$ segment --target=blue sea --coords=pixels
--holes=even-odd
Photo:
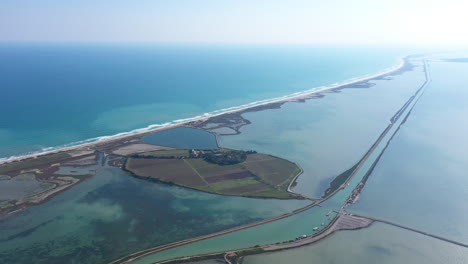
[[[18,155],[74,142],[99,140],[120,133],[173,124],[185,119],[250,103],[288,95],[380,72],[399,63],[399,58],[412,52],[408,49],[371,47],[179,45],[1,44],[0,49],[0,85],[2,92],[0,139],[0,157]],[[83,168],[66,168],[70,170],[96,170],[95,176],[39,205],[0,218],[0,263],[107,263],[136,251],[230,228],[293,211],[306,205],[309,201],[262,199],[221,196],[135,179],[113,167],[95,165]],[[386,127],[392,117],[423,83],[425,76],[421,65],[403,74],[371,81],[375,85],[367,89],[345,89],[338,93],[327,93],[324,98],[311,100],[304,103],[286,103],[280,108],[243,114],[252,123],[240,129],[241,134],[219,137],[221,147],[252,149],[294,161],[304,169],[294,190],[315,198],[320,197],[332,179],[358,162]],[[441,258],[453,263],[467,256],[463,249],[398,229],[378,224],[366,230],[339,233],[316,245],[270,255],[247,258],[245,263],[283,263],[286,258],[300,264],[313,258],[321,262],[340,262],[361,263],[368,259],[389,263],[407,260],[416,264],[431,258],[436,264]],[[409,184],[402,198],[392,198],[409,176],[432,187],[441,185],[439,181],[428,181],[423,173],[394,176],[391,169],[403,164],[409,168],[414,161],[429,164],[431,159],[416,159],[405,149],[410,143],[397,138],[405,135],[404,126],[382,157],[382,162],[364,190],[360,201],[350,209],[367,215],[383,217],[406,224],[412,224],[411,210],[431,208],[418,206],[427,201],[420,197],[411,202],[411,197],[424,196],[424,188],[412,193],[418,186]],[[168,258],[285,241],[312,232],[312,228],[329,222],[328,211],[339,209],[360,178],[356,176],[348,186],[322,205],[288,218],[169,250],[142,259],[137,263],[147,263]],[[440,103],[439,108],[449,105],[463,107],[464,95],[453,105],[457,87],[463,84],[464,63],[447,69],[445,64],[432,63],[434,82],[421,99],[420,110]],[[198,130],[179,128],[155,134],[144,139],[153,144],[185,144],[192,143],[177,138],[196,139],[197,143],[216,147],[212,135]],[[426,132],[434,120],[425,118],[417,107],[406,125],[410,128],[413,117],[421,120],[420,128],[411,135],[426,135],[423,141],[431,142],[436,138],[442,144],[433,150],[435,156],[444,144],[440,138]],[[428,112],[425,116],[433,117],[436,112],[444,115],[435,121],[445,120],[447,128],[463,122],[446,118],[456,114],[447,107],[445,111]],[[443,97],[444,75],[453,78],[450,101],[438,101]],[[463,184],[455,196],[459,201],[453,209],[463,209]],[[461,214],[454,231],[463,231],[465,215]],[[379,196],[385,189],[388,195],[382,199],[389,202],[383,206]],[[388,216],[399,214],[402,208],[401,203],[405,203],[404,214],[395,218]],[[432,210],[429,216],[437,220],[438,210]],[[398,164],[386,161],[393,153]],[[388,172],[385,184],[379,184],[383,174]],[[460,173],[456,177],[462,177],[464,166],[455,167]],[[453,186],[461,181],[446,177]],[[434,257],[434,246],[443,252]],[[464,125],[453,132],[467,130]],[[423,229],[440,234],[437,229]],[[462,148],[454,156],[462,156]],[[343,251],[346,257],[335,255]],[[426,220],[433,226],[438,222]],[[397,158],[407,159],[407,164]],[[448,191],[444,197],[451,198]]]
[[[0,47],[0,87],[1,91],[0,118],[0,157],[8,157],[43,151],[48,148],[87,140],[94,141],[101,137],[148,127],[160,127],[174,121],[197,116],[209,112],[286,95],[336,83],[378,72],[398,64],[400,57],[409,53],[408,49],[375,47],[311,46],[300,46],[202,45],[97,44],[96,44],[2,43]]]
[[[411,113],[392,140],[371,174],[356,204],[347,208],[348,212],[355,214],[383,219],[427,233],[432,234],[466,244],[468,240],[468,229],[466,224],[468,217],[468,207],[466,201],[468,197],[468,181],[466,175],[468,168],[467,141],[468,127],[466,120],[468,109],[466,102],[468,98],[467,83],[468,62],[466,54],[448,54],[428,57],[430,81]],[[319,263],[445,263],[459,264],[468,262],[468,248],[460,246],[417,233],[381,223],[374,223],[371,227],[355,231],[341,231],[319,243],[291,250],[247,257],[243,262],[248,264],[265,263],[309,263],[311,259]],[[453,61],[444,61],[449,58],[457,58]]]

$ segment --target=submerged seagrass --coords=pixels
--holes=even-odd
[[[27,263],[31,261],[38,263],[60,263],[80,260],[81,263],[104,263],[135,251],[179,240],[213,232],[293,211],[305,205],[307,201],[288,200],[290,201],[253,199],[220,196],[183,189],[173,186],[155,185],[120,174],[118,169],[107,167],[107,162],[114,166],[122,165],[118,152],[112,148],[115,142],[103,143],[96,149],[115,155],[108,156],[103,167],[92,167],[97,170],[95,177],[71,189],[47,203],[34,207],[2,219],[0,226],[5,232],[0,235],[1,250],[0,257],[16,263]],[[326,165],[315,166],[317,160],[316,154],[321,148],[305,145],[303,149],[297,146],[308,141],[290,134],[282,134],[283,129],[288,128],[304,131],[312,138],[320,135],[299,125],[314,123],[314,115],[302,116],[300,111],[291,115],[288,110],[289,125],[281,128],[265,129],[256,139],[249,142],[251,147],[244,147],[229,146],[237,149],[257,149],[253,145],[262,141],[270,141],[262,147],[261,152],[283,157],[296,162],[298,156],[302,156],[301,165],[303,160],[314,162],[314,166],[308,165],[309,174],[311,167],[319,170]],[[122,124],[119,131],[140,127],[169,117],[156,117],[149,120],[134,120],[130,115],[124,123],[125,113],[139,112],[143,108],[145,113],[157,113],[167,109],[190,113],[198,113],[231,105],[212,103],[220,101],[220,93],[206,92],[207,97],[199,104],[210,106],[200,110],[186,105],[165,105],[160,108],[146,108],[138,106],[132,109],[123,107],[120,112],[108,113],[99,116],[93,124],[97,130],[99,135],[117,132],[111,129],[102,129],[107,124]],[[256,94],[253,88],[270,86],[279,95],[294,91],[317,85],[305,80],[304,84],[293,86],[298,79],[296,75],[293,82],[253,82],[244,90],[253,93],[252,98],[242,98],[243,103],[271,96],[260,93]],[[124,147],[132,148],[131,144],[140,144],[147,151],[154,151],[165,147],[143,145],[130,137],[120,141]],[[280,229],[289,232],[301,234],[306,226],[299,224],[291,231],[290,227],[295,225],[295,218],[290,221]],[[327,112],[330,108],[330,102],[343,95],[331,95],[327,101],[312,104]],[[312,222],[319,225],[327,220],[325,216],[327,209],[322,209],[320,213],[309,217]],[[279,139],[291,139],[290,144],[278,145],[266,150],[268,144],[275,144],[270,139],[275,136]],[[257,119],[253,122],[262,125],[262,119],[266,122],[272,121],[277,114],[266,110],[268,117]],[[375,71],[375,64],[371,67],[358,69],[347,77]],[[337,75],[334,69],[332,79],[322,79],[319,83],[326,84],[346,78]],[[291,235],[272,232],[270,238],[272,242],[283,238],[289,239]],[[341,160],[336,160],[336,170],[342,172],[351,166]],[[342,102],[343,109],[352,104],[353,97],[351,92],[347,102]],[[303,184],[302,188],[310,188],[312,193],[318,184]],[[318,177],[330,176],[335,174],[319,172]],[[231,90],[237,95],[242,92],[235,87]],[[51,141],[45,140],[47,145],[57,145]],[[313,106],[307,103],[309,109],[314,113]],[[302,64],[298,69],[309,68]],[[82,169],[64,168],[70,171]],[[313,76],[302,72],[302,76]],[[219,81],[215,83],[236,83]],[[342,111],[337,106],[333,110]],[[298,120],[289,119],[293,115]],[[342,117],[337,123],[347,119]],[[91,126],[83,126],[84,131]],[[370,92],[361,90],[364,95]],[[6,149],[6,153],[11,153],[10,149]],[[149,115],[138,115],[145,118]],[[268,68],[264,71],[272,73]],[[211,95],[219,95],[216,99]],[[186,97],[194,98],[193,94]],[[236,134],[230,132],[221,134]],[[317,115],[323,112],[318,110]]]

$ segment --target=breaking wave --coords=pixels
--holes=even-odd
[[[135,135],[147,132],[156,131],[160,129],[168,128],[197,120],[204,119],[232,112],[235,112],[255,107],[284,101],[316,93],[346,85],[368,80],[388,74],[398,70],[404,66],[405,62],[404,58],[400,58],[399,63],[391,67],[373,74],[357,77],[325,86],[321,86],[283,96],[262,100],[260,100],[237,106],[216,110],[189,118],[175,120],[160,124],[153,124],[146,127],[133,130],[127,132],[123,132],[112,135],[102,136],[69,143],[51,147],[46,147],[38,151],[30,152],[15,156],[0,158],[0,162],[4,162],[26,157],[49,153],[70,148],[82,146],[89,144],[110,140],[132,135]]]

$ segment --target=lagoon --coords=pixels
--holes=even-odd
[[[102,263],[138,250],[216,231],[270,217],[291,211],[305,205],[307,201],[285,201],[224,197],[200,193],[176,187],[144,182],[124,175],[111,167],[99,168],[97,176],[41,205],[31,208],[12,216],[0,219],[0,230],[9,230],[0,236],[0,257],[19,264],[33,259],[38,263],[55,263],[80,259],[82,263]],[[294,190],[315,197],[321,197],[331,179],[355,164],[364,154],[388,124],[391,117],[423,82],[424,78],[420,67],[413,71],[394,76],[389,80],[375,80],[372,88],[345,89],[338,93],[326,94],[325,98],[311,100],[305,103],[287,103],[280,109],[249,113],[243,115],[253,123],[242,128],[240,135],[221,137],[222,146],[237,149],[253,149],[297,162],[305,171]],[[305,233],[310,234],[313,227],[329,221],[326,216],[330,209],[336,209],[352,188],[336,197],[337,201],[329,200],[322,208],[318,207],[290,218],[197,243],[158,254],[157,259],[250,246],[257,244],[272,243],[291,239]]]
[[[285,201],[218,196],[177,187],[157,184],[137,179],[125,174],[116,168],[96,166],[97,174],[90,179],[66,191],[47,202],[27,209],[13,215],[1,216],[0,221],[0,258],[3,263],[93,263],[105,263],[139,250],[217,231],[289,212],[305,205],[305,201],[289,200]]]
[[[362,230],[352,231],[341,231],[323,240],[316,244],[299,248],[276,253],[271,253],[246,257],[243,264],[252,264],[269,263],[273,264],[294,263],[346,263],[350,264],[371,263],[382,263],[386,264],[403,263],[423,263],[432,264],[447,263],[460,264],[465,263],[468,256],[468,250],[463,248],[415,233],[407,231],[380,223],[376,223],[370,227]]]
[[[466,120],[468,109],[466,102],[468,98],[468,93],[466,89],[468,67],[467,63],[452,63],[436,61],[430,61],[430,67],[433,80],[409,118],[385,153],[369,180],[361,195],[360,201],[349,209],[355,213],[385,219],[464,243],[468,243],[468,229],[466,225],[468,218],[468,208],[465,201],[468,194],[468,180],[465,176],[468,169],[467,141],[468,127]]]
[[[362,170],[356,175],[347,187],[320,205],[312,208],[306,211],[284,219],[228,234],[171,249],[145,257],[135,262],[139,264],[146,264],[178,257],[218,252],[286,241],[293,239],[298,236],[304,234],[311,235],[313,227],[321,227],[329,223],[332,217],[327,216],[331,210],[339,210],[355,187],[366,173],[385,146],[386,142],[391,138],[394,132],[398,130],[398,126],[404,119],[400,118],[397,123],[390,131],[376,150],[364,165]],[[416,68],[415,70],[404,74],[386,82],[393,92],[398,91],[394,88],[398,82],[398,77],[404,78],[408,78],[413,81],[412,92],[388,117],[389,120],[421,86],[424,82],[425,78],[421,68]],[[278,130],[281,127],[289,128],[289,126],[277,126],[278,119],[272,118],[271,123],[265,122],[268,118],[259,119],[261,122],[252,122],[252,124],[241,129],[241,135],[231,136],[223,136],[221,142],[226,143],[225,139],[238,138],[251,139],[252,135],[242,133],[248,126],[256,126],[257,138],[264,141],[267,137],[260,137],[259,134],[266,133],[271,129],[267,124],[275,125]],[[257,147],[265,146],[274,147],[265,151],[272,153],[286,153],[287,158],[290,158],[291,151],[287,149],[287,145],[275,144],[276,143],[273,139],[271,145],[257,145]],[[253,115],[261,115],[269,112],[271,116],[277,111],[285,110],[288,105],[299,105],[303,107],[312,106],[314,102],[326,101],[328,96],[320,100],[308,102],[304,104],[287,104],[280,110],[267,110],[260,112],[250,113],[244,116]],[[302,150],[301,155],[312,155],[315,150],[318,154],[321,149],[309,148],[299,148],[295,151]],[[288,140],[298,140],[297,145],[304,144],[304,138],[298,137],[292,137]],[[376,139],[389,123],[387,121],[376,135]],[[237,142],[235,143],[246,148],[253,146],[240,144]],[[406,109],[403,116],[407,114],[410,109]],[[288,117],[298,116],[289,113]],[[308,118],[308,115],[301,115],[302,118]],[[372,88],[376,89],[380,86],[377,85]],[[348,105],[354,103],[347,101]],[[368,150],[363,150],[363,155]],[[331,137],[337,134],[330,134]],[[351,92],[356,90],[347,90]],[[281,150],[277,147],[283,147]],[[306,139],[314,138],[313,136]],[[368,144],[372,145],[373,141]],[[395,81],[393,85],[390,84]],[[414,100],[411,105],[415,103]]]
[[[177,127],[177,128],[166,130],[146,136],[141,139],[144,143],[150,144],[183,149],[217,149],[218,147],[216,139],[214,135],[204,130],[197,129],[186,127]]]

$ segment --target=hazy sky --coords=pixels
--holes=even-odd
[[[0,41],[119,41],[142,42],[201,42],[256,43],[378,43],[401,44],[426,43],[457,44],[468,43],[468,1],[463,0],[278,0],[102,0],[0,0]]]

